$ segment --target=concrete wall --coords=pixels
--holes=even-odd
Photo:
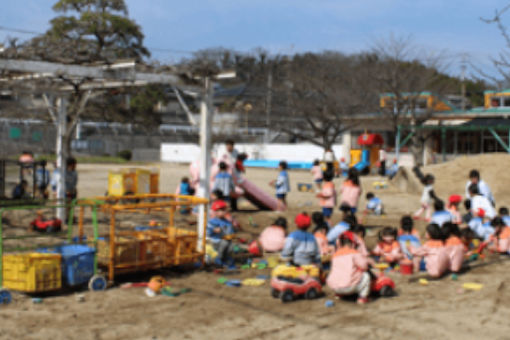
[[[322,159],[324,151],[321,147],[311,144],[236,144],[236,149],[240,152],[244,152],[248,154],[249,159],[280,160],[303,162],[310,162],[316,159]],[[188,163],[198,159],[200,155],[200,149],[198,145],[194,144],[161,143],[161,161],[168,162]],[[333,150],[337,158],[345,157],[343,145],[334,145]],[[223,154],[225,151],[225,146],[221,144],[213,146],[213,155]]]

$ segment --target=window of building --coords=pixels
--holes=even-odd
[[[492,97],[491,100],[491,107],[499,107],[500,105],[500,98],[498,97]]]

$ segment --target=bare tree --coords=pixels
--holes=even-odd
[[[320,54],[309,53],[295,56],[289,60],[282,59],[280,67],[283,71],[281,77],[275,82],[275,95],[273,115],[279,117],[273,127],[296,138],[305,140],[328,149],[336,142],[343,132],[352,128],[357,124],[355,118],[356,114],[370,112],[376,108],[376,102],[367,69],[361,56],[348,56],[335,52],[325,52]]]
[[[503,17],[510,9],[510,3],[502,8],[495,11],[493,18],[479,18],[484,22],[490,24],[495,24],[505,41],[505,46],[496,57],[491,58],[493,64],[503,79],[498,78],[487,73],[475,67],[475,68],[481,75],[497,84],[499,88],[510,85],[510,35],[507,27],[503,22]]]
[[[441,100],[450,88],[451,84],[442,72],[446,67],[446,55],[442,53],[428,53],[414,45],[409,37],[397,37],[391,36],[387,39],[381,39],[372,48],[370,62],[372,70],[371,74],[377,85],[382,100],[381,111],[384,118],[391,122],[394,132],[396,132],[399,125],[403,124],[411,126],[411,151],[417,165],[421,165],[423,161],[424,144],[431,135],[419,129],[436,111]],[[431,102],[427,102],[422,94],[426,91],[430,93]]]

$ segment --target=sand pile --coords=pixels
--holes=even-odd
[[[497,205],[510,205],[510,186],[506,185],[510,182],[510,155],[503,153],[492,153],[483,155],[469,156],[463,156],[449,162],[427,166],[421,169],[424,174],[430,173],[434,175],[436,179],[435,186],[435,191],[438,196],[446,200],[449,195],[454,194],[465,195],[465,185],[468,179],[468,174],[471,169],[479,169],[481,177],[489,186],[493,192]],[[420,193],[423,187],[418,180],[410,168],[402,168],[392,181],[393,185],[403,192],[410,193]]]
[[[423,186],[410,167],[400,167],[396,175],[391,181],[392,184],[398,188],[401,192],[413,194],[420,194],[422,190]]]

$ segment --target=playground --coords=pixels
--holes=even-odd
[[[196,269],[165,269],[115,277],[115,284],[103,292],[76,291],[72,290],[42,295],[36,304],[30,295],[13,293],[13,303],[0,307],[0,317],[3,321],[0,331],[0,338],[38,339],[43,338],[68,339],[80,334],[80,339],[202,339],[217,336],[220,332],[223,339],[242,339],[307,338],[311,336],[322,339],[352,339],[365,338],[391,339],[405,337],[415,338],[470,339],[486,338],[503,339],[507,336],[507,316],[510,312],[510,289],[506,283],[510,278],[510,262],[507,257],[489,256],[484,260],[473,263],[470,271],[453,281],[448,276],[438,281],[429,280],[426,285],[420,283],[421,274],[410,276],[388,273],[396,282],[398,297],[377,300],[363,307],[348,302],[334,300],[330,291],[326,289],[326,296],[316,300],[299,300],[286,305],[271,297],[268,282],[260,286],[230,287],[217,282],[222,274]],[[498,204],[510,205],[510,188],[495,183],[507,183],[510,179],[506,170],[510,165],[507,155],[489,154],[488,155],[459,158],[453,162],[430,166],[425,169],[437,176],[437,194],[442,196],[455,191],[462,193],[464,187],[466,170],[483,164],[487,166],[481,169],[484,180],[493,185],[495,198]],[[256,237],[260,231],[277,217],[283,215],[290,219],[301,211],[313,212],[319,208],[312,192],[297,192],[296,183],[311,181],[308,171],[294,170],[290,172],[292,190],[288,200],[289,209],[284,212],[261,211],[246,201],[239,201],[240,212],[235,215],[244,229],[240,235],[248,239]],[[397,177],[387,188],[375,189],[373,183],[381,180],[376,176],[363,176],[362,181],[363,192],[374,191],[382,199],[389,214],[383,217],[370,217],[364,222],[368,226],[397,225],[401,215],[415,210],[420,194],[412,189],[412,183]],[[108,180],[108,171],[119,166],[82,164],[78,166],[80,178],[78,189],[80,197],[103,196]],[[174,289],[190,288],[191,292],[175,297],[160,295],[150,299],[141,288],[121,289],[121,283],[147,281],[154,275],[163,275]],[[188,166],[160,164],[160,191],[173,192],[181,177],[188,174]],[[274,177],[276,170],[248,168],[246,177],[262,190],[271,193],[274,189],[268,186],[267,179]],[[249,268],[227,276],[228,279],[245,279],[270,274],[270,269]],[[16,212],[18,225],[28,224],[34,216],[27,212]],[[373,246],[379,228],[368,228],[367,247]],[[127,224],[142,223],[144,218],[135,221],[130,215],[118,216],[119,222]],[[483,285],[479,291],[462,289],[463,283],[477,282]],[[176,222],[182,223],[191,218],[176,213]],[[107,233],[108,223],[100,223],[99,233]],[[167,217],[155,211],[154,216],[162,221]],[[326,307],[325,302],[330,299],[334,301],[334,306]],[[333,214],[333,221],[337,221],[340,216]],[[418,229],[422,231],[425,224],[419,224]]]

